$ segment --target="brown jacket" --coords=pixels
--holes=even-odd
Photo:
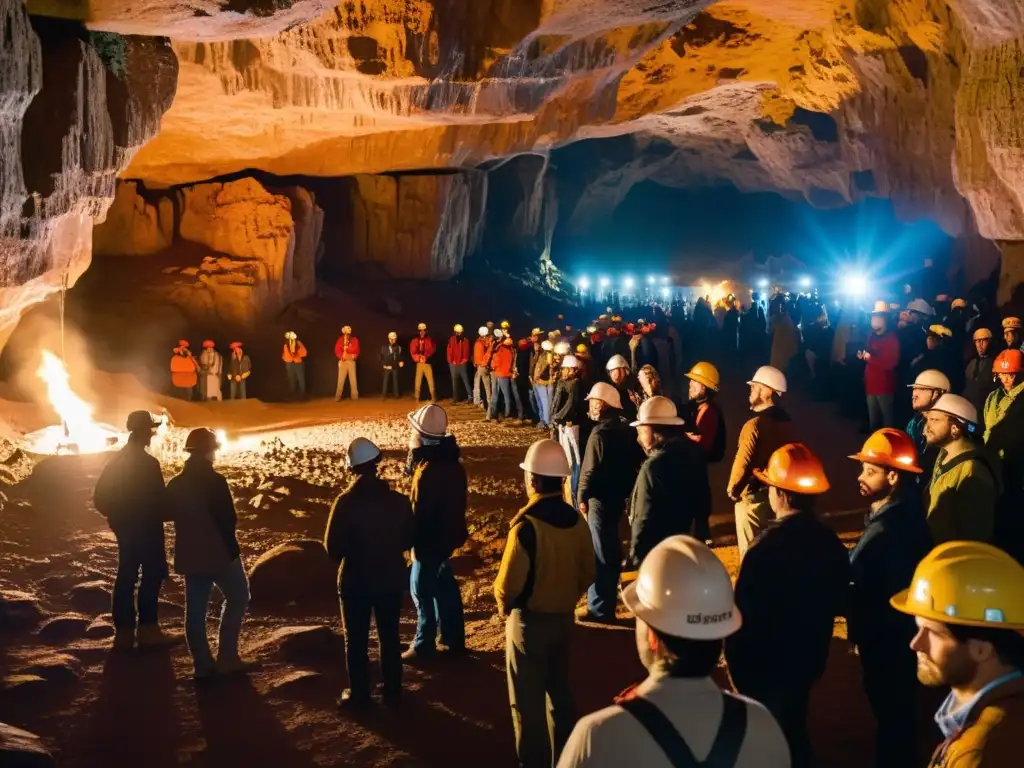
[[[752,477],[752,470],[765,468],[772,453],[782,446],[795,440],[794,430],[789,414],[778,405],[774,405],[757,413],[744,424],[738,439],[738,447],[730,475],[727,490],[739,496],[750,497],[761,485]]]
[[[933,768],[1009,768],[1021,765],[1021,753],[1020,732],[1024,722],[1024,678],[1017,678],[995,688],[975,704],[965,726],[955,738],[939,746],[929,765]]]

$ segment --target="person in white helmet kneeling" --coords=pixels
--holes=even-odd
[[[675,768],[679,766],[729,766],[733,768],[789,768],[790,754],[784,735],[771,714],[756,701],[720,689],[711,676],[721,657],[724,639],[741,628],[742,618],[734,603],[732,584],[723,563],[705,545],[688,536],[680,535],[665,539],[652,550],[639,569],[639,578],[623,590],[623,601],[636,616],[636,642],[639,658],[650,674],[645,681],[621,694],[613,705],[580,719],[558,761],[558,768],[640,766],[647,768]]]

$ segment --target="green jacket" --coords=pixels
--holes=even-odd
[[[990,441],[993,430],[1008,414],[1015,401],[1024,389],[1024,381],[1006,393],[1001,388],[991,391],[985,401],[983,412],[985,429],[984,440],[987,445]]]
[[[936,545],[953,540],[969,540],[989,542],[993,539],[995,509],[1001,490],[998,471],[992,466],[990,458],[980,449],[973,448],[947,461],[945,449],[941,450],[935,463],[929,488],[930,501],[928,511],[928,523]]]

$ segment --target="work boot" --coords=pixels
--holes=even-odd
[[[589,608],[585,606],[575,609],[575,617],[577,621],[584,623],[595,623],[613,625],[618,623],[614,614],[610,616],[598,616],[590,612]]]
[[[112,648],[115,651],[123,651],[132,650],[135,645],[135,632],[134,628],[116,628]]]
[[[414,647],[409,647],[401,656],[402,661],[408,664],[415,664],[430,660],[436,657],[436,650],[417,649]]]
[[[157,623],[149,625],[140,625],[137,630],[137,644],[140,649],[147,648],[164,648],[180,644],[184,639],[182,635],[178,634],[165,634]]]
[[[360,710],[369,708],[373,702],[369,696],[355,696],[350,689],[344,689],[337,701],[337,707],[342,710]]]

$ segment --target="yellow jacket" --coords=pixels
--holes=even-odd
[[[595,574],[595,556],[589,527],[578,512],[564,502],[560,493],[532,497],[527,505],[513,519],[500,569],[494,585],[494,592],[499,611],[503,615],[517,608],[539,613],[571,613],[582,595],[593,581]]]
[[[935,463],[929,489],[928,521],[935,545],[954,540],[992,541],[995,521],[995,508],[1001,492],[997,469],[993,468],[987,455],[977,449],[971,449],[947,461],[945,450],[941,451]]]

